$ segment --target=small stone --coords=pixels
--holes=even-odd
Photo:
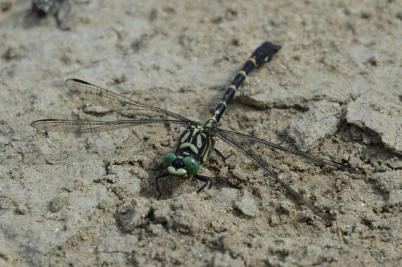
[[[350,132],[351,138],[355,141],[361,141],[363,138],[363,133],[360,128],[353,125],[351,125],[349,129],[349,134]]]
[[[223,253],[218,252],[216,253],[215,253],[212,259],[211,264],[212,267],[231,267],[244,266],[243,262],[239,259],[234,259],[227,253],[221,254]]]
[[[398,159],[398,157],[393,157],[395,158],[392,158],[386,161],[386,163],[391,169],[398,170],[402,170],[402,159]],[[402,175],[400,176],[398,177],[402,177]]]
[[[240,199],[240,200],[235,203],[235,208],[245,215],[249,217],[255,217],[257,213],[257,208],[254,199],[252,195],[249,191],[245,190],[244,190]]]
[[[24,215],[26,214],[28,210],[27,206],[23,204],[19,204],[16,208],[15,212],[20,215]]]
[[[142,188],[142,182],[139,178],[135,177],[132,177],[132,179],[130,183],[133,184],[129,186],[131,186],[131,191],[135,193],[140,193]]]
[[[14,1],[12,0],[0,0],[0,10],[3,12],[5,12],[9,10],[9,8],[10,10],[12,6]]]
[[[251,89],[245,88],[245,94],[239,94],[237,100],[245,104],[261,109],[272,108],[284,108],[288,107],[307,108],[310,103],[317,101],[317,99],[326,99],[332,102],[343,103],[350,101],[350,96],[358,96],[366,92],[364,86],[369,83],[366,79],[353,77],[347,77],[341,79],[336,75],[326,72],[321,69],[315,69],[308,72],[295,73],[295,76],[292,78],[297,85],[296,91],[291,81],[283,82],[280,77],[270,77],[270,87],[265,87],[261,85],[250,86]],[[249,81],[250,85],[253,81]]]
[[[274,213],[272,213],[269,219],[269,225],[273,227],[279,226],[280,224],[280,219],[278,214]]]
[[[375,59],[376,55],[374,51],[367,47],[362,45],[354,45],[348,49],[347,52],[352,60],[357,63],[365,63],[370,61],[371,60]]]
[[[402,206],[402,190],[398,190],[390,192],[388,202],[389,205],[394,206]]]
[[[118,232],[117,229],[110,229],[110,231],[106,233],[100,245],[99,244],[99,249],[103,252],[107,252],[112,253],[115,251],[119,251],[129,253],[132,249],[137,243],[138,242],[138,238],[136,236],[132,235],[123,234]]]
[[[289,137],[294,140],[297,148],[302,151],[306,151],[314,145],[319,140],[325,137],[333,134],[337,131],[337,127],[340,121],[339,114],[341,112],[341,108],[338,103],[322,100],[323,101],[314,102],[309,105],[309,110],[299,119],[293,121],[290,125],[288,131]]]
[[[220,217],[217,217],[216,220],[211,221],[210,224],[211,228],[217,233],[220,233],[225,232],[233,225],[228,225],[226,221]]]
[[[155,236],[162,236],[165,232],[165,230],[161,224],[150,224],[149,227],[149,231]]]
[[[130,173],[130,169],[128,167],[119,165],[111,165],[110,172],[110,173],[115,174],[116,178],[118,181],[119,185],[124,186],[128,186],[130,191],[130,192],[139,193],[141,190],[141,181],[142,180]]]
[[[397,237],[399,234],[399,227],[395,224],[391,224],[387,226],[388,230],[388,234],[393,237]]]
[[[230,252],[233,256],[242,252],[237,249],[243,245],[242,240],[243,236],[242,233],[237,230],[232,231],[234,232],[227,232],[220,236],[218,240],[218,243],[221,248],[222,246],[222,250],[225,251]]]
[[[172,217],[173,221],[173,226],[176,230],[177,231],[184,234],[188,234],[196,232],[195,230],[200,228],[199,227],[196,217],[192,214],[188,212],[183,211],[176,214]]]
[[[308,266],[321,265],[326,262],[330,262],[332,259],[332,257],[326,254],[319,246],[314,245],[310,245],[306,247],[303,257],[301,258],[299,262],[301,266]]]
[[[48,205],[48,208],[50,212],[55,213],[60,211],[63,207],[67,205],[67,199],[59,197],[56,197],[56,198],[50,201]]]
[[[134,235],[124,234],[120,233],[115,227],[111,227],[101,236],[99,236],[99,240],[102,242],[99,244],[97,253],[98,253],[99,262],[101,262],[103,266],[123,266],[127,265],[127,255],[129,255],[138,244],[138,237]]]
[[[171,224],[170,215],[171,210],[169,205],[158,205],[158,207],[155,207],[154,214],[153,212],[154,219],[154,223],[165,225],[169,228]]]
[[[221,188],[214,196],[214,201],[216,201],[218,203],[232,204],[233,201],[237,198],[238,194],[238,190],[233,188]]]
[[[22,58],[23,54],[23,50],[22,46],[18,45],[10,45],[3,54],[2,56],[3,58],[4,59],[8,61],[16,59],[18,59]]]
[[[139,198],[125,204],[121,207],[119,207],[116,217],[119,225],[124,232],[131,232],[137,228],[143,226],[146,222],[146,218],[149,214],[151,210],[149,203],[146,199]]]
[[[402,11],[399,11],[396,15],[397,18],[402,21]]]
[[[121,75],[113,77],[112,79],[114,84],[119,84],[123,83],[127,81],[127,78],[125,74],[121,74]]]
[[[346,116],[347,122],[358,126],[364,129],[368,129],[379,137],[384,145],[391,150],[397,153],[402,153],[402,129],[401,125],[402,117],[402,108],[397,97],[384,94],[372,94],[370,95],[360,97],[350,104],[347,109],[347,114]]]
[[[395,171],[389,171],[375,174],[374,179],[374,181],[376,185],[383,193],[387,193],[387,194],[391,192],[399,189],[402,185],[402,181],[400,181],[400,177],[402,177],[402,170],[397,170]]]
[[[162,225],[166,228],[183,234],[190,235],[194,234],[199,232],[199,231],[205,223],[204,218],[208,217],[206,213],[207,210],[196,196],[196,194],[191,193],[182,196],[182,197],[169,201],[159,201],[153,204],[153,217],[152,223]]]

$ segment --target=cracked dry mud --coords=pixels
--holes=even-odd
[[[30,8],[29,1],[1,0],[0,5],[0,266],[7,266],[131,266],[313,266],[400,266],[402,246],[401,214],[402,204],[402,61],[402,5],[400,1],[258,1],[70,1],[72,9],[62,27],[53,15],[43,19],[25,18]],[[284,172],[280,176],[318,205],[336,213],[336,223],[328,227],[313,213],[288,199],[281,188],[268,179],[246,159],[222,143],[216,145],[226,156],[235,153],[224,162],[214,155],[201,173],[217,178],[212,189],[197,195],[192,192],[198,187],[197,181],[172,179],[163,183],[163,198],[157,200],[153,182],[161,155],[174,147],[180,127],[143,127],[82,136],[51,133],[47,136],[28,127],[31,121],[45,117],[107,119],[112,117],[107,107],[83,105],[62,86],[66,78],[81,78],[154,105],[197,119],[204,120],[242,63],[257,46],[266,39],[281,44],[282,48],[270,63],[250,75],[222,120],[222,127],[243,132],[284,144],[294,141],[299,148],[317,154],[330,156],[363,169],[367,175],[351,177],[342,172],[318,168],[301,161],[272,159]],[[265,159],[271,160],[265,150],[260,150]]]

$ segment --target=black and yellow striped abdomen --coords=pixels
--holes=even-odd
[[[211,117],[205,124],[205,125],[209,127],[214,126],[219,122],[228,105],[233,99],[239,87],[244,81],[249,73],[254,69],[259,67],[265,62],[267,62],[271,60],[274,54],[278,52],[281,47],[270,42],[265,42],[257,48],[253,53],[249,59],[245,62],[242,68],[236,75],[229,87],[227,89],[221,101],[217,105]]]

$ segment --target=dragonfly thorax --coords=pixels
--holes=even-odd
[[[215,143],[213,138],[207,129],[199,125],[192,124],[187,127],[183,132],[179,138],[178,144],[176,150],[176,155],[184,158],[190,156],[196,160],[200,162],[206,162],[208,159],[210,153],[213,149]]]
[[[166,153],[163,157],[164,166],[166,167],[170,175],[183,176],[189,174],[193,175],[198,173],[201,162],[207,161],[211,150],[213,149],[214,141],[207,129],[199,125],[193,124],[186,128],[179,138],[178,144],[175,152]]]

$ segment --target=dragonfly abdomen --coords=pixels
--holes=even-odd
[[[236,75],[231,84],[227,89],[221,101],[217,105],[213,113],[211,118],[207,121],[205,125],[210,127],[216,125],[220,120],[228,105],[233,99],[236,94],[236,92],[247,76],[253,69],[257,68],[265,62],[271,61],[273,55],[279,51],[280,46],[274,44],[270,42],[264,42],[261,46],[256,49],[248,60],[244,64],[242,68]]]

